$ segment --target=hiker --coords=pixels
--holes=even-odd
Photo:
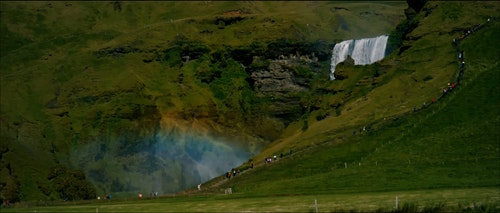
[[[457,84],[460,84],[460,82],[463,76],[463,71],[462,71],[458,73],[460,74],[459,75],[457,79]]]
[[[453,38],[453,42],[452,40],[454,46],[458,45],[457,44],[457,39],[455,38]]]

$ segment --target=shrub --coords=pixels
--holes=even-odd
[[[80,170],[75,170],[71,171],[61,165],[53,167],[48,176],[48,180],[53,184],[54,190],[58,192],[60,197],[65,200],[70,200],[93,199],[96,195],[96,191],[94,187],[90,182],[86,180],[85,174]]]
[[[231,55],[233,59],[241,63],[245,66],[246,66],[250,65],[253,61],[253,57],[255,56],[259,56],[259,57],[265,54],[266,52],[266,46],[258,41],[253,41],[250,45],[246,46],[235,47],[235,48],[231,50]]]
[[[210,52],[210,48],[206,46],[200,41],[190,40],[182,35],[179,35],[171,42],[170,47],[160,52],[156,55],[157,60],[168,63],[171,67],[178,66],[182,64],[182,60],[195,60],[201,57],[201,56]]]
[[[316,120],[319,121],[325,119],[327,116],[328,118],[329,112],[323,110],[316,116]]]
[[[5,186],[2,189],[3,199],[12,203],[20,201],[20,183],[16,176],[10,176],[5,184],[1,184]]]

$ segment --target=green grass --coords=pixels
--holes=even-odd
[[[499,142],[500,134],[496,130],[500,124],[498,112],[500,96],[495,92],[499,89],[496,83],[500,80],[497,71],[500,67],[498,63],[483,63],[485,57],[499,54],[492,39],[499,35],[498,23],[472,36],[463,42],[463,47],[468,56],[467,62],[471,64],[482,64],[467,68],[463,85],[455,91],[428,108],[393,119],[377,121],[386,124],[372,123],[374,128],[371,132],[360,135],[353,136],[351,132],[360,128],[359,126],[348,127],[343,131],[321,133],[312,138],[307,138],[302,144],[307,148],[270,165],[264,165],[257,170],[246,173],[245,177],[237,178],[226,183],[222,187],[231,186],[239,189],[242,193],[257,194],[304,194],[337,192],[342,193],[349,193],[373,191],[394,191],[439,188],[464,188],[477,186],[499,188],[500,169],[498,165],[500,158]],[[268,149],[263,154],[253,159],[260,165],[264,155],[272,156]],[[279,150],[273,149],[274,153],[287,152],[291,147],[284,146]],[[312,139],[313,143],[303,143]],[[490,45],[474,45],[484,43]],[[344,168],[346,162],[349,168]]]
[[[405,3],[377,4],[370,5],[375,9],[384,9],[383,17],[371,15],[381,21],[377,25],[368,27],[369,22],[356,16],[358,10],[362,10],[367,3],[342,3],[335,5],[352,9],[337,15],[346,17],[347,25],[359,27],[333,33],[331,24],[336,25],[330,3],[324,2],[168,2],[143,3],[121,2],[121,10],[115,10],[112,2],[1,2],[2,13],[1,30],[0,84],[2,141],[10,141],[5,146],[36,147],[32,153],[8,153],[3,157],[1,176],[7,177],[8,171],[4,167],[10,162],[20,180],[32,179],[40,185],[47,185],[46,170],[53,165],[61,163],[73,166],[81,165],[81,159],[70,159],[71,154],[78,146],[98,139],[116,141],[120,134],[133,128],[137,124],[123,117],[132,113],[137,105],[156,106],[165,117],[181,120],[202,116],[207,118],[204,125],[213,126],[215,122],[232,121],[226,125],[250,132],[259,128],[243,125],[237,112],[236,119],[222,117],[213,122],[214,113],[224,115],[238,103],[239,98],[245,98],[247,94],[236,94],[231,104],[224,108],[225,102],[214,97],[209,86],[201,83],[193,74],[201,60],[188,62],[183,68],[173,67],[161,62],[143,63],[144,58],[152,59],[158,53],[171,46],[176,36],[181,34],[193,41],[199,41],[213,50],[218,50],[222,45],[243,46],[255,41],[266,42],[285,37],[301,40],[314,41],[318,39],[329,41],[347,39],[353,35],[360,36],[377,35],[390,30],[401,18]],[[244,20],[220,28],[213,22],[226,12],[240,9],[249,13],[240,15]],[[137,52],[114,56],[97,57],[96,52],[105,49],[112,49],[120,46],[138,48]],[[31,184],[22,188],[23,199],[53,199],[53,197],[43,195]],[[277,136],[275,129],[283,130],[283,124],[274,118],[260,117],[255,120],[272,120],[273,124],[266,125],[272,129],[261,128],[265,134]],[[252,139],[251,151],[257,152],[265,141]],[[229,128],[216,123],[214,128],[224,133]],[[47,164],[39,167],[32,156],[36,156]],[[45,107],[57,97],[56,109]],[[178,77],[181,73],[185,74],[183,84],[179,84]],[[144,84],[144,89],[136,89]],[[205,30],[212,33],[200,33]]]
[[[417,211],[422,211],[426,208],[437,207],[443,212],[460,211],[468,208],[474,209],[473,205],[488,207],[493,211],[497,211],[499,198],[497,189],[479,188],[469,189],[449,189],[379,192],[371,192],[351,194],[339,194],[333,193],[327,194],[305,195],[270,196],[249,196],[240,194],[226,195],[162,197],[158,199],[151,199],[147,198],[142,200],[135,198],[127,200],[103,200],[90,203],[67,203],[54,206],[21,206],[17,208],[1,209],[12,212],[109,212],[234,212],[315,212],[315,200],[316,200],[318,211],[322,212],[369,211],[380,211],[389,212],[394,211],[396,204],[395,200],[398,196],[398,208],[403,209],[405,204],[414,205]]]
[[[498,64],[499,46],[495,42],[500,35],[498,21],[469,37],[460,45],[466,52],[467,69],[463,86],[426,109],[411,114],[411,109],[440,95],[440,89],[455,78],[458,71],[455,53],[451,47],[451,39],[457,36],[452,30],[483,22],[496,5],[488,2],[479,4],[451,2],[433,3],[438,5],[430,16],[422,19],[419,27],[408,36],[415,40],[406,42],[412,47],[400,55],[394,54],[378,64],[362,67],[348,67],[353,74],[344,81],[327,82],[317,88],[336,88],[340,93],[321,96],[302,94],[305,101],[321,100],[322,112],[330,115],[322,120],[315,119],[318,111],[311,112],[286,128],[273,118],[261,117],[262,129],[269,126],[282,130],[280,138],[254,157],[257,167],[229,181],[220,182],[221,176],[205,184],[202,193],[188,191],[192,196],[180,196],[151,200],[124,200],[57,203],[58,206],[42,207],[44,203],[23,203],[17,208],[0,210],[25,212],[110,211],[283,211],[312,212],[314,200],[318,201],[320,211],[375,210],[392,211],[395,195],[410,208],[439,207],[451,211],[467,209],[475,202],[494,207],[498,211],[500,181],[499,120],[498,110],[500,106]],[[12,152],[2,156],[2,178],[7,176],[6,162],[11,163],[22,184],[22,200],[58,199],[53,195],[43,195],[35,187],[47,184],[46,175],[48,168],[60,160],[69,164],[94,169],[106,166],[75,158],[67,160],[76,148],[88,150],[88,156],[94,154],[99,144],[89,142],[103,135],[109,146],[116,145],[119,134],[138,127],[136,122],[119,116],[133,114],[136,106],[156,105],[168,124],[193,119],[192,126],[214,125],[214,121],[198,121],[215,114],[221,115],[217,121],[233,121],[236,127],[247,130],[254,128],[224,117],[232,108],[239,107],[246,94],[223,89],[226,83],[239,89],[245,87],[241,73],[225,73],[220,84],[210,87],[195,77],[195,71],[209,59],[203,58],[185,63],[182,68],[158,62],[146,63],[142,61],[169,46],[178,33],[202,42],[214,50],[225,44],[235,46],[246,45],[256,40],[266,42],[283,37],[313,41],[317,39],[338,40],[371,36],[388,32],[402,13],[388,12],[381,16],[391,17],[390,22],[366,22],[381,14],[365,13],[368,7],[375,11],[404,7],[395,3],[341,3],[335,6],[349,8],[333,12],[331,3],[297,2],[240,2],[235,4],[211,2],[162,2],[158,7],[145,4],[134,8],[132,2],[124,2],[121,13],[114,11],[109,3],[89,2],[75,3],[70,7],[55,1],[51,8],[44,2],[18,4],[2,2],[2,18],[12,14],[11,22],[2,22],[2,53],[1,58],[1,139],[7,141]],[[212,23],[214,16],[242,7],[249,8],[253,14],[243,15],[246,19],[221,29]],[[95,57],[94,52],[106,48],[114,48],[121,45],[138,47],[141,51],[119,56]],[[295,153],[269,165],[262,165],[263,157],[287,152],[291,149]],[[369,82],[376,69],[384,69],[377,85],[354,86],[359,82]],[[109,162],[110,179],[119,177],[121,163]],[[60,109],[45,109],[45,105],[54,98],[54,93],[59,93]],[[234,98],[229,101],[217,100],[212,90],[221,92],[221,96]],[[235,195],[221,196],[225,187],[232,187]],[[358,129],[369,125],[372,131],[360,135]],[[47,150],[54,146],[59,150],[54,154],[38,150]],[[340,110],[328,104],[342,102]],[[175,9],[180,6],[194,8],[190,11]],[[3,42],[8,37],[16,37],[13,43]],[[182,72],[184,76],[183,84],[177,79]],[[153,131],[139,125],[141,132]],[[211,30],[212,34],[201,34],[201,30]],[[216,124],[214,128],[221,132],[226,131]],[[80,28],[73,28],[74,23],[82,23]],[[350,26],[348,30],[341,29],[343,24]],[[456,19],[457,11],[464,15]],[[67,111],[69,117],[59,116]]]
[[[380,65],[370,65],[371,67],[378,66],[386,72],[376,80],[380,83],[371,88],[356,87],[352,89],[354,82],[365,77],[369,79],[374,75],[367,71],[371,68],[352,68],[358,76],[354,76],[350,79],[332,83],[331,88],[348,89],[335,95],[329,100],[338,100],[340,96],[342,101],[341,109],[331,107],[324,108],[331,116],[317,122],[312,115],[309,120],[309,130],[301,133],[299,125],[291,124],[283,134],[283,138],[274,143],[257,158],[262,158],[267,155],[271,155],[293,147],[298,148],[324,141],[325,137],[317,137],[326,133],[342,132],[348,129],[358,129],[379,120],[396,117],[400,114],[412,111],[414,107],[420,107],[424,102],[429,103],[432,99],[440,96],[442,88],[448,83],[455,80],[458,72],[456,54],[451,45],[452,38],[457,37],[460,32],[451,33],[453,29],[471,27],[475,24],[484,23],[487,15],[479,15],[479,10],[484,14],[488,14],[492,12],[480,6],[468,5],[461,19],[442,25],[434,22],[443,12],[438,5],[430,15],[422,20],[420,25],[409,36],[413,38],[421,38],[406,44],[413,46],[399,56],[395,53],[380,62]],[[483,70],[487,66],[485,61],[495,61],[491,57],[495,56],[496,50],[489,48],[486,52],[477,48],[466,52],[474,53],[479,50],[484,57],[477,57],[477,61],[483,61],[479,67],[475,65],[476,61],[470,61],[471,67],[475,66]],[[476,45],[486,48],[487,44],[495,46],[488,40],[475,40],[478,42],[465,42],[465,45]],[[472,36],[483,37],[483,33],[490,34],[496,32],[495,27],[490,25],[488,32],[482,31]],[[423,81],[430,76],[431,80]],[[357,91],[347,95],[350,91]],[[475,69],[471,69],[473,75]],[[368,92],[362,92],[368,88]]]

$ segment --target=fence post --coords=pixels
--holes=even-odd
[[[318,213],[317,199],[315,199],[314,203],[315,201],[315,212]]]
[[[396,196],[395,203],[395,208],[398,209],[398,196]]]

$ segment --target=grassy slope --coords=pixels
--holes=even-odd
[[[499,23],[494,24],[467,38],[461,46],[466,52],[467,69],[463,86],[431,107],[395,120],[389,117],[384,126],[373,125],[378,129],[361,136],[351,136],[353,131],[373,120],[353,112],[344,114],[351,122],[335,123],[334,119],[341,120],[341,116],[318,122],[324,128],[316,129],[312,124],[306,132],[274,144],[254,159],[259,165],[265,156],[270,156],[274,153],[287,152],[292,147],[301,145],[309,148],[277,162],[246,173],[243,177],[234,179],[225,183],[220,187],[234,187],[234,190],[246,194],[289,194],[346,193],[376,191],[409,190],[427,188],[462,188],[484,186],[499,189],[500,135],[497,130],[499,126],[499,112],[500,96],[498,95],[499,65],[496,58],[499,54],[496,38],[500,36]],[[448,22],[433,32],[425,33],[426,23],[441,19],[443,6],[448,3],[442,3],[415,31],[413,35],[425,34],[422,38],[412,43],[413,47],[401,56],[398,68],[417,69],[413,72],[394,74],[396,78],[407,79],[412,75],[433,75],[433,81],[428,83],[421,82],[404,84],[388,83],[386,88],[377,89],[367,96],[368,100],[380,90],[393,91],[384,93],[386,97],[407,91],[401,103],[388,102],[388,105],[407,111],[423,102],[439,95],[440,87],[455,78],[458,71],[450,41],[457,33],[440,35],[439,30],[450,31],[455,27],[467,27],[485,22],[487,15],[476,15],[477,9],[470,4],[463,6],[462,17],[471,17]],[[330,130],[349,124],[344,132]],[[381,102],[373,101],[370,106],[375,108]],[[435,77],[442,75],[441,72],[447,72],[447,77]],[[356,122],[356,118],[366,119],[362,122]],[[426,51],[426,55],[422,55],[421,50],[434,50]],[[349,168],[344,168],[346,162]]]
[[[421,18],[421,25],[408,36],[416,41],[406,42],[413,47],[400,54],[394,53],[376,65],[360,67],[356,70],[362,78],[371,79],[373,75],[370,67],[377,66],[386,73],[377,81],[382,82],[372,90],[364,93],[355,87],[345,91],[356,91],[349,101],[343,104],[340,115],[330,116],[320,121],[315,120],[314,112],[309,118],[309,129],[303,133],[301,121],[291,126],[284,132],[281,140],[274,143],[265,150],[257,159],[277,153],[286,152],[290,149],[298,149],[327,140],[334,138],[341,141],[343,135],[352,135],[352,132],[380,120],[390,118],[399,114],[412,111],[414,107],[420,108],[424,102],[429,103],[434,98],[438,98],[441,94],[442,88],[455,79],[457,75],[456,54],[449,42],[454,38],[458,36],[457,29],[462,29],[484,22],[490,14],[494,13],[495,9],[490,3],[486,2],[476,5],[467,4],[463,2],[438,3],[430,2],[430,7],[435,7],[429,16]],[[335,115],[338,109],[331,108],[330,115]],[[332,86],[343,88],[343,81]],[[328,134],[328,137],[317,137],[323,134]],[[428,77],[431,80],[423,80]]]

